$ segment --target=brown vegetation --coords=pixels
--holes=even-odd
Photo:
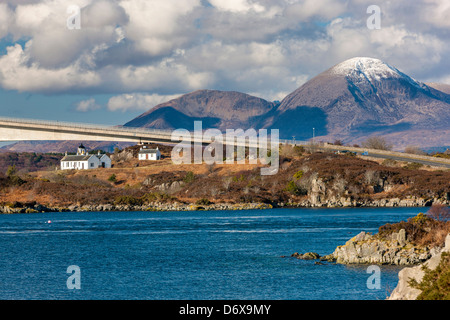
[[[237,164],[194,165],[190,164],[174,165],[170,159],[171,146],[159,146],[164,160],[155,162],[136,160],[138,146],[116,151],[112,156],[114,168],[83,171],[57,171],[53,170],[24,173],[16,170],[13,175],[8,176],[0,174],[0,203],[25,202],[35,201],[41,204],[67,206],[71,204],[110,204],[137,199],[157,199],[154,201],[175,201],[187,203],[194,203],[202,199],[215,203],[225,202],[236,203],[260,202],[273,204],[295,202],[299,202],[310,197],[318,183],[324,199],[332,197],[344,197],[356,200],[401,198],[413,196],[429,199],[441,199],[448,200],[450,196],[450,171],[434,171],[388,166],[354,156],[338,155],[331,153],[311,153],[300,147],[280,146],[280,169],[277,175],[269,176],[261,176],[260,171],[261,165]],[[145,198],[148,194],[161,195],[157,197],[152,196]]]
[[[401,222],[393,224],[387,224],[380,227],[379,230],[378,236],[382,238],[384,237],[388,237],[394,232],[398,232],[402,229],[406,230],[407,239],[415,245],[420,246],[429,246],[427,247],[443,246],[446,237],[450,232],[450,226],[449,211],[448,207],[438,204],[433,204],[426,214],[420,213],[417,216]]]

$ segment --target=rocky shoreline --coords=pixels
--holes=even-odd
[[[450,205],[450,201],[446,200],[438,199],[408,198],[404,199],[395,198],[391,199],[381,199],[353,200],[349,198],[343,198],[339,199],[324,199],[322,202],[309,199],[296,203],[292,202],[267,204],[268,203],[212,203],[203,205],[199,205],[194,203],[189,204],[177,202],[155,202],[145,205],[117,205],[109,204],[87,205],[51,206],[33,203],[31,204],[15,204],[0,205],[0,213],[10,214],[15,213],[61,212],[77,212],[130,211],[197,211],[236,210],[256,210],[278,208],[356,208],[361,207],[372,208],[383,207],[387,208],[392,207],[426,207],[430,206],[434,203],[438,203],[446,205]]]
[[[5,205],[0,207],[0,213],[6,214],[25,213],[61,212],[121,212],[144,211],[196,211],[232,210],[255,210],[270,209],[274,207],[269,204],[260,203],[238,204],[229,204],[225,203],[205,205],[174,203],[154,203],[147,205],[113,205],[109,204],[91,205],[73,205],[66,207],[53,207],[36,204],[32,205],[10,206]]]
[[[444,245],[430,248],[426,246],[419,247],[414,245],[408,241],[405,230],[401,229],[399,232],[391,234],[390,238],[381,240],[374,235],[362,232],[349,240],[343,245],[337,247],[333,253],[325,256],[321,256],[314,252],[308,252],[303,254],[296,252],[289,257],[304,260],[315,260],[315,264],[321,265],[325,262],[349,265],[396,265],[405,267],[398,273],[399,281],[396,287],[386,300],[416,300],[422,292],[411,285],[411,280],[420,283],[424,278],[425,274],[424,267],[430,270],[436,269],[440,262],[443,253],[450,253],[450,233],[446,237]]]
[[[332,254],[320,258],[326,261],[335,262],[341,264],[366,264],[389,265],[401,265],[403,266],[419,264],[429,259],[435,252],[437,248],[421,247],[415,246],[407,240],[405,229],[391,235],[391,239],[385,240],[380,240],[375,236],[365,232],[361,233],[347,241],[345,245],[338,246]]]
[[[419,264],[431,258],[439,250],[438,248],[420,247],[415,246],[408,242],[406,238],[406,234],[404,228],[397,233],[393,233],[390,240],[378,240],[375,236],[365,232],[362,232],[349,240],[343,245],[336,248],[334,252],[328,255],[322,256],[314,252],[308,252],[303,254],[296,252],[289,257],[291,257],[303,260],[317,260],[341,264],[366,264],[407,266]]]
[[[334,198],[322,199],[307,197],[309,198],[299,202],[282,202],[269,204],[267,203],[214,203],[198,205],[194,203],[166,202],[155,202],[144,205],[116,205],[112,204],[84,205],[79,205],[75,204],[68,206],[51,206],[33,203],[31,204],[15,204],[0,205],[0,213],[10,214],[15,213],[61,212],[82,212],[125,211],[196,211],[203,210],[207,211],[224,210],[256,210],[278,208],[356,208],[361,207],[372,208],[383,207],[387,208],[392,207],[426,207],[430,206],[434,203],[444,204],[450,207],[450,200],[444,199],[427,199],[416,197],[402,199],[398,198],[392,198],[356,200],[343,197],[338,199]]]

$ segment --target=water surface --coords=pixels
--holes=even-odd
[[[341,245],[361,231],[376,233],[380,225],[401,221],[424,211],[424,208],[389,208],[377,209],[283,209],[242,211],[186,212],[116,212],[52,213],[0,215],[0,299],[142,299],[161,300],[184,299],[222,299],[295,300],[312,299],[316,300],[343,299],[348,300],[385,299],[397,284],[399,267],[381,266],[381,290],[367,289],[367,266],[348,266],[332,264],[317,265],[313,262],[281,257],[292,253],[313,251],[323,255],[333,252],[336,246]],[[80,266],[81,274],[81,290],[69,290],[66,283],[69,276],[66,272],[70,265]]]

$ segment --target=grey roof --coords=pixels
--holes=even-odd
[[[151,154],[156,153],[160,150],[156,149],[142,149],[138,152],[141,154]]]
[[[67,155],[62,158],[61,161],[86,161],[93,155],[87,154],[89,155]]]
[[[101,155],[93,154],[88,154],[86,155],[67,155],[62,158],[61,161],[86,161],[90,158],[92,157],[96,157],[100,159],[107,154],[99,154]]]

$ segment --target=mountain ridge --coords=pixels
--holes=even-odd
[[[397,148],[413,145],[436,147],[450,144],[448,132],[450,120],[450,86],[439,84],[426,84],[411,77],[394,67],[378,59],[363,57],[355,57],[335,65],[314,77],[288,95],[279,103],[267,101],[263,99],[234,91],[198,90],[161,104],[128,122],[123,126],[152,127],[164,129],[193,128],[193,121],[203,120],[203,128],[234,129],[238,128],[273,129],[280,129],[280,136],[285,139],[308,140],[314,135],[324,141],[341,140],[349,144],[359,143],[372,134],[388,137]],[[408,135],[414,138],[408,140]]]

